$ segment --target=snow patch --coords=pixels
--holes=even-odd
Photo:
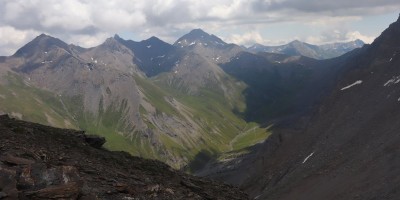
[[[149,45],[145,47],[150,48],[151,48],[151,45]]]
[[[394,77],[386,82],[383,86],[388,87],[386,86],[390,86],[396,84],[400,82],[400,76],[395,76],[397,77]]]
[[[364,81],[360,80],[358,80],[352,84],[348,85],[349,86],[344,87],[341,89],[342,91],[350,88],[356,85],[358,85],[362,83]]]
[[[176,70],[173,72],[176,74],[179,72]]]
[[[312,152],[311,154],[306,157],[302,163],[304,164],[315,152]]]
[[[392,58],[388,61],[390,62],[394,59]]]
[[[188,45],[190,46],[197,44],[195,43],[197,42],[193,42]]]

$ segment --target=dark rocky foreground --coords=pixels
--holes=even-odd
[[[100,138],[87,136],[81,131],[59,129],[9,118],[3,114],[0,118],[0,199],[115,199],[135,200],[144,199],[247,199],[247,195],[237,188],[197,177],[191,176],[174,170],[162,162],[135,157],[123,152],[111,152],[100,147],[105,142]]]

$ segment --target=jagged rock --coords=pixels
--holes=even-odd
[[[95,148],[101,148],[102,146],[106,141],[104,137],[97,136],[93,135],[85,135],[85,141],[90,145]]]
[[[111,152],[100,147],[104,142],[104,138],[88,137],[81,131],[58,129],[13,119],[0,117],[0,136],[1,140],[0,149],[0,194],[3,199],[81,199],[85,200],[108,199],[223,199],[236,200],[247,199],[247,195],[234,187],[188,175],[172,169],[165,164],[157,161],[134,157],[122,152]],[[181,180],[185,180],[185,185],[181,185]],[[86,138],[91,138],[88,143]],[[94,145],[86,145],[90,142]]]

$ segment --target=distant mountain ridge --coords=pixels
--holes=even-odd
[[[365,43],[359,39],[350,42],[336,43],[320,45],[313,45],[303,42],[296,40],[289,43],[285,45],[275,46],[265,46],[260,44],[256,44],[246,49],[252,52],[262,52],[277,53],[291,55],[300,55],[316,59],[327,59],[337,57],[357,48],[361,48]]]

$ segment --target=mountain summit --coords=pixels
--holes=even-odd
[[[216,36],[211,34],[211,35],[205,32],[201,29],[194,29],[187,34],[178,39],[174,44],[174,46],[181,47],[181,48],[185,47],[189,47],[195,45],[211,46],[216,47],[221,47],[227,44],[222,40]]]
[[[56,47],[61,48],[65,50],[69,50],[68,44],[67,44],[59,39],[50,36],[45,34],[41,34],[34,39],[30,42],[18,50],[17,51],[14,55],[14,56],[19,57],[23,57],[21,56],[28,57],[32,56],[35,54],[39,52],[45,52],[50,51],[51,48]]]

